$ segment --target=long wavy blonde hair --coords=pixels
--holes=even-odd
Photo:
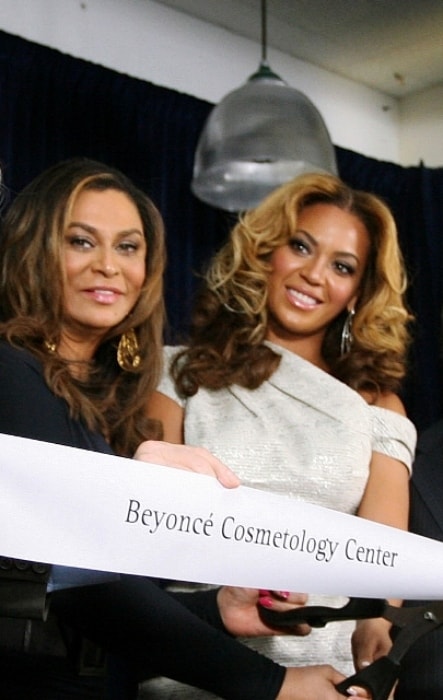
[[[174,362],[173,373],[178,389],[185,396],[194,394],[200,386],[216,389],[236,383],[251,389],[259,386],[278,367],[279,357],[264,343],[268,325],[268,280],[271,269],[270,256],[275,249],[286,244],[296,232],[298,217],[304,208],[317,203],[331,204],[354,215],[364,224],[370,239],[370,250],[360,289],[358,302],[352,328],[353,340],[351,351],[341,357],[340,338],[347,311],[339,315],[331,324],[325,337],[322,352],[332,374],[357,390],[376,392],[397,390],[405,373],[406,357],[409,340],[408,324],[411,318],[404,301],[407,280],[394,219],[388,207],[377,197],[369,193],[353,190],[334,175],[312,174],[299,177],[275,190],[254,209],[244,214],[232,231],[229,239],[211,262],[194,309],[189,346]]]
[[[15,199],[7,210],[1,225],[0,248],[0,334],[10,342],[25,348],[41,360],[47,384],[55,394],[66,399],[73,417],[82,419],[90,429],[104,434],[117,453],[131,457],[141,440],[159,436],[159,425],[145,418],[146,396],[156,387],[161,369],[161,352],[164,321],[163,276],[165,261],[164,234],[162,219],[152,201],[118,170],[88,159],[76,158],[58,164],[46,170],[29,184]],[[48,352],[48,343],[57,346],[63,322],[63,287],[62,243],[72,209],[80,193],[86,190],[104,191],[110,189],[122,191],[138,209],[147,243],[146,276],[140,297],[129,315],[109,331],[101,343],[89,368],[88,380],[80,381],[72,376],[67,363],[55,353]],[[116,360],[116,349],[121,335],[130,329],[136,330],[142,363],[131,371],[122,371]]]

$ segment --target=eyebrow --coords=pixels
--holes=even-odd
[[[341,257],[345,257],[354,259],[357,263],[361,263],[359,257],[354,253],[347,251],[335,251],[335,254]],[[308,238],[310,242],[314,247],[318,247],[318,241],[307,231],[303,229],[296,229],[296,233],[302,233]]]
[[[88,233],[93,234],[99,233],[99,229],[82,222],[73,221],[68,224],[68,229],[73,228],[79,228],[83,230]],[[133,234],[138,235],[144,238],[143,232],[136,228],[132,229],[129,229],[115,232],[117,235],[122,236]]]

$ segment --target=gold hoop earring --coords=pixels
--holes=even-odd
[[[135,330],[131,329],[130,330],[122,334],[117,347],[117,361],[121,369],[128,371],[134,370],[140,365],[141,361],[138,342]]]
[[[340,350],[341,356],[345,355],[349,353],[351,349],[353,340],[352,331],[352,327],[353,319],[355,315],[355,310],[351,309],[348,313],[343,326],[341,337]]]

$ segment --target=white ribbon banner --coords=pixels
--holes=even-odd
[[[215,479],[175,469],[68,447],[0,434],[0,555],[88,569],[153,576],[178,580],[362,597],[443,599],[443,543],[283,496],[244,487],[225,489]]]

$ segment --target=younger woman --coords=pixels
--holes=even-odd
[[[409,316],[403,300],[406,281],[394,220],[387,207],[376,196],[352,190],[332,175],[305,175],[278,188],[253,210],[243,215],[227,242],[210,264],[195,308],[188,348],[165,348],[166,372],[149,404],[149,416],[163,421],[166,440],[206,447],[236,472],[244,484],[290,495],[303,500],[401,528],[407,527],[408,503],[408,480],[416,439],[414,427],[407,418],[398,393],[405,370]],[[351,624],[334,623],[303,638],[271,638],[247,643],[283,663],[297,657],[312,665],[324,658],[351,674]],[[352,636],[354,661],[358,669],[386,652],[390,645],[388,624],[381,620],[361,622]],[[276,596],[271,592],[263,592],[262,605],[276,606]],[[339,605],[343,600],[322,600],[323,604]]]

